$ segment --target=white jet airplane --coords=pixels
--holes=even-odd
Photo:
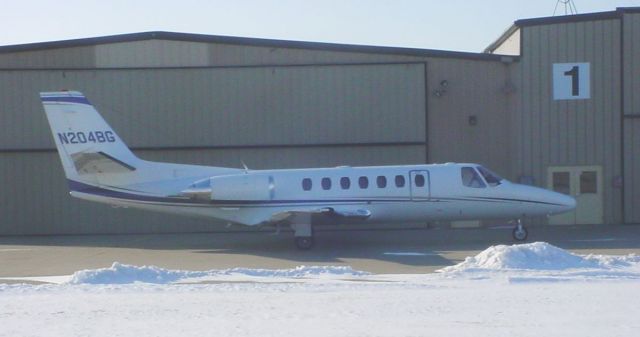
[[[313,225],[320,223],[389,223],[446,220],[494,219],[501,218],[518,220],[513,232],[514,240],[526,240],[528,230],[520,224],[520,218],[555,214],[573,210],[576,202],[572,197],[540,188],[512,183],[480,165],[474,164],[449,164],[261,170],[239,169],[144,161],[134,155],[82,93],[73,91],[41,93],[41,98],[54,138],[72,196],[84,199],[118,206],[213,218],[236,224],[251,226],[288,225],[294,230],[296,247],[309,250],[314,244]]]

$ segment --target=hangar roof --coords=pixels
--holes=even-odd
[[[524,19],[515,21],[514,25],[518,27],[564,23],[587,21],[591,21],[613,19],[620,18],[625,13],[640,13],[640,7],[619,7],[612,11],[591,13],[568,15],[559,16]]]
[[[210,35],[157,31],[87,38],[4,46],[0,46],[0,53],[7,53],[42,50],[75,47],[149,40],[163,40],[240,45],[279,48],[284,48],[358,53],[399,55],[429,57],[470,59],[492,61],[501,61],[504,56],[491,54],[450,51],[427,49],[392,47],[313,42],[295,41],[255,38]]]
[[[576,22],[591,21],[615,19],[621,18],[624,13],[640,13],[640,7],[619,7],[613,11],[579,14],[545,17],[525,19],[517,20],[497,39],[484,50],[485,53],[491,53],[501,45],[505,41],[517,30],[522,27]]]

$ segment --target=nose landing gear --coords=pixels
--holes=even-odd
[[[514,240],[519,241],[524,241],[527,239],[528,235],[528,230],[522,224],[520,219],[517,220],[517,224],[515,227],[512,232],[512,236]]]

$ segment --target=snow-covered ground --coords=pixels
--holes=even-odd
[[[433,336],[639,336],[640,325],[640,256],[575,255],[546,243],[539,242],[531,244],[491,247],[457,265],[445,268],[434,274],[391,275],[371,274],[334,266],[300,267],[289,270],[268,270],[237,268],[225,270],[197,271],[168,270],[155,267],[139,267],[115,263],[109,268],[79,271],[71,275],[55,277],[20,278],[25,281],[50,282],[46,284],[0,284],[0,336]]]

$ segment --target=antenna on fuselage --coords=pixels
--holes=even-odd
[[[248,173],[249,169],[248,167],[242,159],[241,162],[241,163],[245,171],[245,173]]]

